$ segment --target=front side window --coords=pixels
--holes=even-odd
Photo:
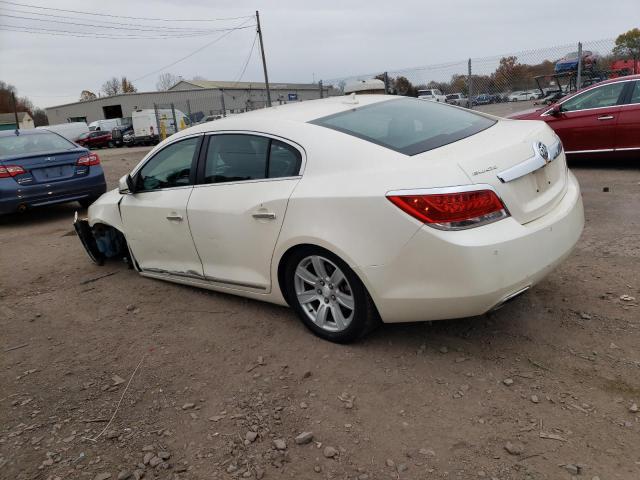
[[[617,105],[621,93],[624,88],[625,82],[618,82],[604,85],[579,94],[569,99],[562,104],[562,111],[568,112],[588,109],[608,107]]]
[[[298,175],[301,162],[301,155],[298,150],[283,142],[266,137],[244,134],[220,134],[210,136],[205,167],[204,183],[219,183],[287,177]]]
[[[435,102],[428,102],[404,97],[399,99],[388,100],[349,110],[311,121],[310,123],[333,129],[382,146],[407,155],[414,155],[452,143],[473,135],[494,125],[496,121],[471,112]]]
[[[193,137],[188,139],[173,143],[163,149],[159,152],[142,167],[137,176],[138,189],[141,191],[148,191],[190,185],[190,177],[193,160],[196,153],[199,137]]]

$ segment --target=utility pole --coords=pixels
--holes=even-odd
[[[14,112],[16,127],[16,131],[20,130],[19,129],[19,122],[17,112],[17,106],[15,96],[15,94],[12,90],[12,98],[13,102]]]
[[[261,53],[264,73],[265,81],[265,85],[267,96],[267,106],[270,107],[272,106],[271,99],[268,77],[266,62],[264,48],[262,33],[260,23],[259,12],[256,10],[257,32],[259,37]]]
[[[577,73],[576,86],[576,90],[579,90],[581,88],[582,76],[582,67],[583,69],[582,60],[582,44],[580,41],[578,44],[578,60]]]

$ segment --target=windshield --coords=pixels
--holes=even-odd
[[[64,138],[54,133],[38,133],[40,134],[16,135],[7,136],[0,137],[0,159],[20,155],[26,155],[49,152],[57,152],[77,148],[75,145]]]
[[[414,155],[437,148],[473,135],[494,125],[496,121],[471,112],[435,102],[427,102],[405,97],[397,99],[384,101],[321,118],[310,122],[311,123],[336,130],[408,155]]]

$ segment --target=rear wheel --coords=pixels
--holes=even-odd
[[[285,272],[286,292],[289,302],[307,328],[321,338],[338,343],[348,343],[365,335],[378,325],[379,319],[374,304],[361,281],[348,265],[337,256],[323,249],[317,248],[310,248],[297,251],[288,260]]]
[[[110,141],[109,143],[108,141],[108,148],[112,148],[114,147],[114,143]]]

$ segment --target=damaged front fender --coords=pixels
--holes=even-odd
[[[74,219],[74,228],[84,248],[92,261],[98,265],[103,265],[105,260],[105,256],[99,249],[91,227],[87,219],[79,219],[76,211]]]

